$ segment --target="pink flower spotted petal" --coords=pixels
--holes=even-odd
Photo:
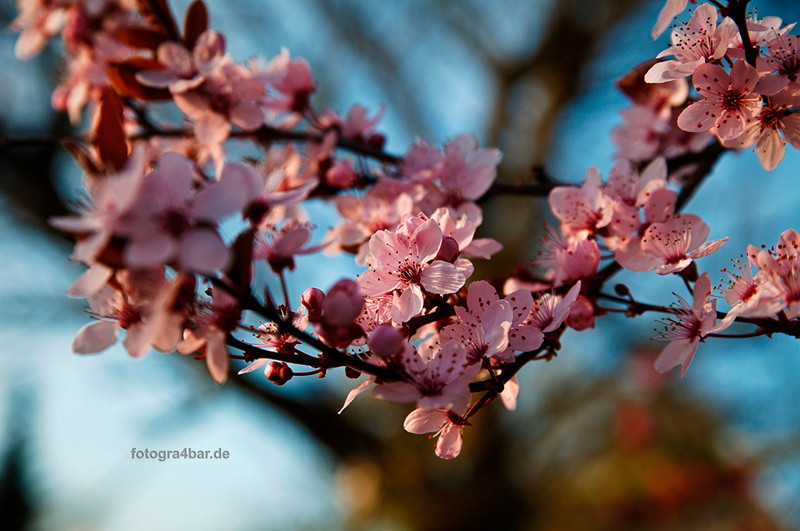
[[[681,373],[681,377],[683,377],[691,362],[699,344],[699,339],[679,339],[671,341],[669,345],[661,352],[655,364],[656,370],[662,373],[667,372],[679,364],[682,366]]]

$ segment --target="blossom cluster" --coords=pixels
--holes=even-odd
[[[648,310],[668,314],[656,339],[670,341],[654,364],[662,373],[680,364],[684,375],[700,343],[736,322],[759,326],[755,334],[800,334],[800,235],[790,228],[773,249],[750,247],[716,290],[695,261],[719,250],[729,238],[710,240],[711,228],[698,215],[681,212],[686,199],[722,151],[756,145],[764,168],[773,169],[784,156],[783,139],[800,148],[797,38],[775,17],[743,19],[744,13],[700,3],[686,23],[674,26],[667,61],[652,61],[634,70],[618,84],[634,103],[612,135],[620,151],[604,182],[599,169],[591,167],[580,187],[552,182],[544,194],[558,226],[549,226],[534,267],[545,269],[540,278],[522,266],[506,277],[500,271],[489,281],[474,278],[474,259],[489,259],[503,248],[495,238],[476,237],[484,218],[480,201],[496,188],[501,151],[480,147],[474,135],[456,136],[440,147],[420,138],[401,157],[384,152],[385,135],[377,130],[385,110],[373,112],[356,103],[346,115],[314,107],[315,80],[308,62],[282,50],[270,61],[235,62],[226,51],[225,36],[208,28],[208,14],[201,0],[188,7],[182,34],[164,0],[19,0],[17,56],[29,59],[60,33],[67,56],[67,78],[53,93],[53,107],[67,111],[75,125],[89,114],[88,143],[66,143],[85,173],[86,199],[74,215],[51,219],[51,224],[75,240],[72,259],[88,267],[67,293],[87,300],[94,320],[79,330],[72,347],[79,354],[99,353],[119,341],[131,357],[142,357],[152,349],[204,358],[213,381],[225,383],[236,359],[239,375],[261,369],[268,380],[281,386],[296,376],[319,375],[342,366],[351,378],[367,377],[345,398],[343,410],[367,388],[379,399],[416,404],[403,423],[408,432],[437,434],[436,455],[448,459],[458,456],[470,417],[496,399],[514,410],[519,392],[518,371],[530,361],[553,359],[566,329],[587,330],[609,311],[600,301],[613,301],[631,316]],[[326,289],[307,287],[298,306],[291,305],[285,276],[297,268],[297,256],[348,252],[365,270]],[[602,289],[618,269],[682,277],[693,298],[669,307],[639,304],[621,284],[615,297]],[[326,234],[317,234],[302,204],[313,197],[331,202],[342,219]],[[147,111],[153,101],[170,101],[184,114],[182,128],[154,123]],[[227,149],[231,138],[253,142],[260,156],[237,161]],[[653,33],[659,35],[688,2],[668,0]],[[281,286],[281,298],[259,283],[259,263]],[[726,313],[716,311],[720,297],[732,308]],[[250,325],[248,311],[268,320]],[[689,76],[698,98],[690,98]],[[291,366],[312,367],[298,374]]]

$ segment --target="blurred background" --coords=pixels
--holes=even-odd
[[[45,224],[48,217],[64,213],[80,194],[81,174],[67,153],[54,143],[0,148],[0,448],[0,528],[10,530],[211,530],[354,529],[375,530],[524,529],[554,531],[593,530],[800,530],[800,350],[792,339],[716,340],[702,345],[688,375],[658,375],[651,366],[663,344],[652,343],[654,316],[604,316],[595,330],[566,332],[558,359],[522,370],[519,410],[488,408],[475,417],[460,458],[448,463],[434,457],[432,440],[403,432],[402,422],[410,408],[361,396],[340,416],[335,415],[353,382],[336,373],[323,380],[296,379],[279,389],[264,380],[261,370],[216,387],[200,361],[155,353],[133,361],[118,347],[96,356],[79,357],[71,353],[72,337],[86,321],[84,302],[68,299],[64,292],[83,268],[67,261],[71,246]],[[344,112],[354,103],[388,109],[379,129],[388,135],[387,150],[402,155],[418,134],[437,145],[464,131],[505,152],[498,179],[509,183],[530,180],[532,165],[542,164],[559,180],[579,183],[593,164],[606,176],[616,153],[610,136],[628,102],[613,84],[630,69],[668,47],[667,35],[654,42],[648,37],[663,0],[410,0],[391,2],[360,0],[208,0],[212,27],[226,34],[233,58],[241,61],[259,52],[271,58],[282,46],[309,60],[320,86],[314,104]],[[716,282],[718,271],[752,244],[773,245],[784,228],[800,228],[800,154],[790,148],[779,169],[767,174],[751,152],[725,155],[687,208],[712,226],[711,238],[732,237],[724,249],[699,263]],[[58,45],[25,64],[13,58],[14,33],[0,33],[0,137],[54,138],[72,132],[66,118],[50,110],[50,93],[61,70]],[[506,250],[489,264],[479,264],[474,278],[501,277],[534,257],[542,222],[549,217],[545,200],[504,196],[486,202],[483,235],[501,240]],[[337,279],[360,272],[344,255],[320,266],[319,258],[300,260],[291,279],[295,301],[309,284],[327,290]],[[682,288],[680,279],[621,273],[614,280],[628,285],[638,300],[667,305]],[[222,449],[231,453],[228,460],[132,460],[132,450]],[[800,21],[800,3],[758,0],[758,13]],[[336,223],[332,208],[318,203],[310,207],[321,234]],[[11,0],[0,3],[0,23],[6,28],[15,15]],[[170,1],[180,20],[188,0]]]

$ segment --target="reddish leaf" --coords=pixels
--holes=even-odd
[[[67,151],[71,154],[79,166],[89,175],[99,175],[101,171],[96,164],[90,151],[86,147],[79,143],[68,139],[62,141],[62,144]]]
[[[180,35],[173,17],[166,0],[135,0],[140,13],[152,30],[165,35],[171,40],[176,41],[180,41]]]
[[[91,139],[98,151],[101,159],[108,170],[109,166],[117,172],[123,167],[128,157],[128,145],[123,123],[123,114],[124,108],[121,100],[113,88],[107,87],[102,94]]]
[[[122,62],[110,64],[107,70],[107,74],[111,83],[121,97],[127,97],[148,101],[159,101],[168,100],[172,97],[170,93],[167,89],[159,89],[145,86],[140,84],[135,78],[135,74],[142,70],[158,70],[164,67],[154,59],[137,58],[133,58]]]
[[[203,0],[195,0],[187,9],[184,26],[184,43],[188,50],[192,50],[201,34],[207,30],[208,26],[208,15],[206,7]]]
[[[128,27],[119,29],[114,33],[114,37],[121,43],[134,48],[146,49],[155,51],[157,47],[169,38],[162,33],[143,27]]]

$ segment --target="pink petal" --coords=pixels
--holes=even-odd
[[[407,321],[421,312],[423,308],[423,298],[420,288],[416,285],[411,284],[399,297],[395,291],[392,309],[392,317],[393,321],[399,324]]]
[[[416,247],[419,263],[423,264],[435,258],[441,245],[442,239],[442,232],[435,220],[429,219],[416,228],[412,234],[410,240]]]
[[[123,341],[123,345],[129,355],[133,358],[140,358],[145,356],[150,349],[150,343],[146,328],[141,324],[129,326],[126,332],[126,336]]]
[[[453,264],[440,260],[436,260],[422,271],[421,276],[421,284],[428,292],[436,294],[445,294],[454,293],[460,289],[464,284],[466,280],[464,276]]]
[[[344,403],[342,407],[337,414],[341,414],[357,396],[363,392],[371,385],[375,383],[374,378],[370,378],[363,382],[351,390],[348,394]]]
[[[461,427],[455,426],[452,424],[448,424],[443,430],[435,445],[435,454],[439,457],[447,460],[456,458],[460,453],[462,446]]]
[[[245,131],[252,131],[259,128],[264,122],[264,114],[260,107],[253,103],[239,103],[229,110],[229,114],[230,122],[234,125]]]
[[[517,398],[519,391],[519,383],[515,374],[509,381],[505,383],[503,391],[499,395],[506,409],[510,411],[515,411],[517,404]]]
[[[467,301],[469,310],[475,317],[480,317],[491,304],[499,300],[496,290],[491,284],[485,281],[477,281],[470,284],[468,294]]]
[[[127,265],[134,267],[139,267],[161,265],[165,264],[171,260],[175,255],[178,249],[178,244],[169,234],[161,232],[162,233],[154,233],[142,239],[135,239],[126,245],[124,255],[124,260]]]
[[[533,305],[533,299],[530,291],[525,289],[519,289],[506,296],[504,300],[508,301],[512,309],[512,326],[518,326],[528,315]],[[470,284],[470,289],[473,287]]]
[[[705,244],[700,247],[696,250],[690,253],[691,258],[695,259],[707,256],[715,252],[723,246],[729,239],[728,237],[721,239],[712,241]]]
[[[113,273],[112,269],[101,264],[94,264],[82,274],[76,280],[67,292],[68,297],[77,298],[87,297],[95,293],[104,286]]]
[[[759,159],[765,170],[772,171],[781,161],[784,157],[785,153],[785,145],[778,130],[774,128],[770,128],[762,135],[756,147]]]
[[[418,390],[411,384],[403,382],[395,382],[376,386],[372,395],[379,399],[391,401],[399,403],[407,403],[416,401],[421,396]]]
[[[491,238],[482,238],[473,240],[466,248],[461,250],[466,257],[477,258],[490,259],[492,255],[502,250],[503,248],[502,244]]]
[[[89,354],[98,353],[102,351],[116,343],[118,327],[117,323],[112,321],[96,321],[83,326],[79,331],[74,340],[72,346],[73,351],[78,354]]]
[[[755,68],[742,59],[735,61],[731,70],[730,81],[731,89],[739,93],[744,92],[752,92],[759,80],[759,75]]]
[[[427,409],[417,408],[408,415],[404,422],[404,429],[410,433],[415,434],[422,434],[435,432],[439,431],[444,423],[448,421],[448,415],[446,411],[438,409]]]
[[[701,101],[690,104],[678,117],[677,124],[682,130],[690,132],[699,132],[706,131],[713,126],[717,117],[722,109],[712,103],[705,101]]]
[[[782,120],[785,127],[784,134],[787,142],[797,149],[800,149],[800,115],[796,114],[788,115]]]
[[[224,269],[228,265],[230,258],[230,253],[217,232],[212,229],[196,229],[186,233],[181,240],[180,259],[184,267],[191,271],[201,273],[208,273]]]
[[[195,132],[198,141],[203,144],[219,144],[223,142],[228,138],[230,131],[230,124],[224,116],[218,113],[209,110],[196,117]]]
[[[681,376],[682,378],[691,362],[700,340],[698,339],[691,340],[689,339],[678,339],[670,342],[668,346],[662,351],[655,364],[656,370],[662,373],[667,372],[676,366],[682,364]]]
[[[206,352],[206,359],[208,370],[214,381],[220,385],[224,384],[227,379],[230,360],[228,350],[227,350],[225,333],[218,330],[209,334]]]
[[[257,359],[247,365],[236,374],[240,375],[245,374],[255,371],[264,365],[268,363],[269,359],[263,358],[261,359]]]

